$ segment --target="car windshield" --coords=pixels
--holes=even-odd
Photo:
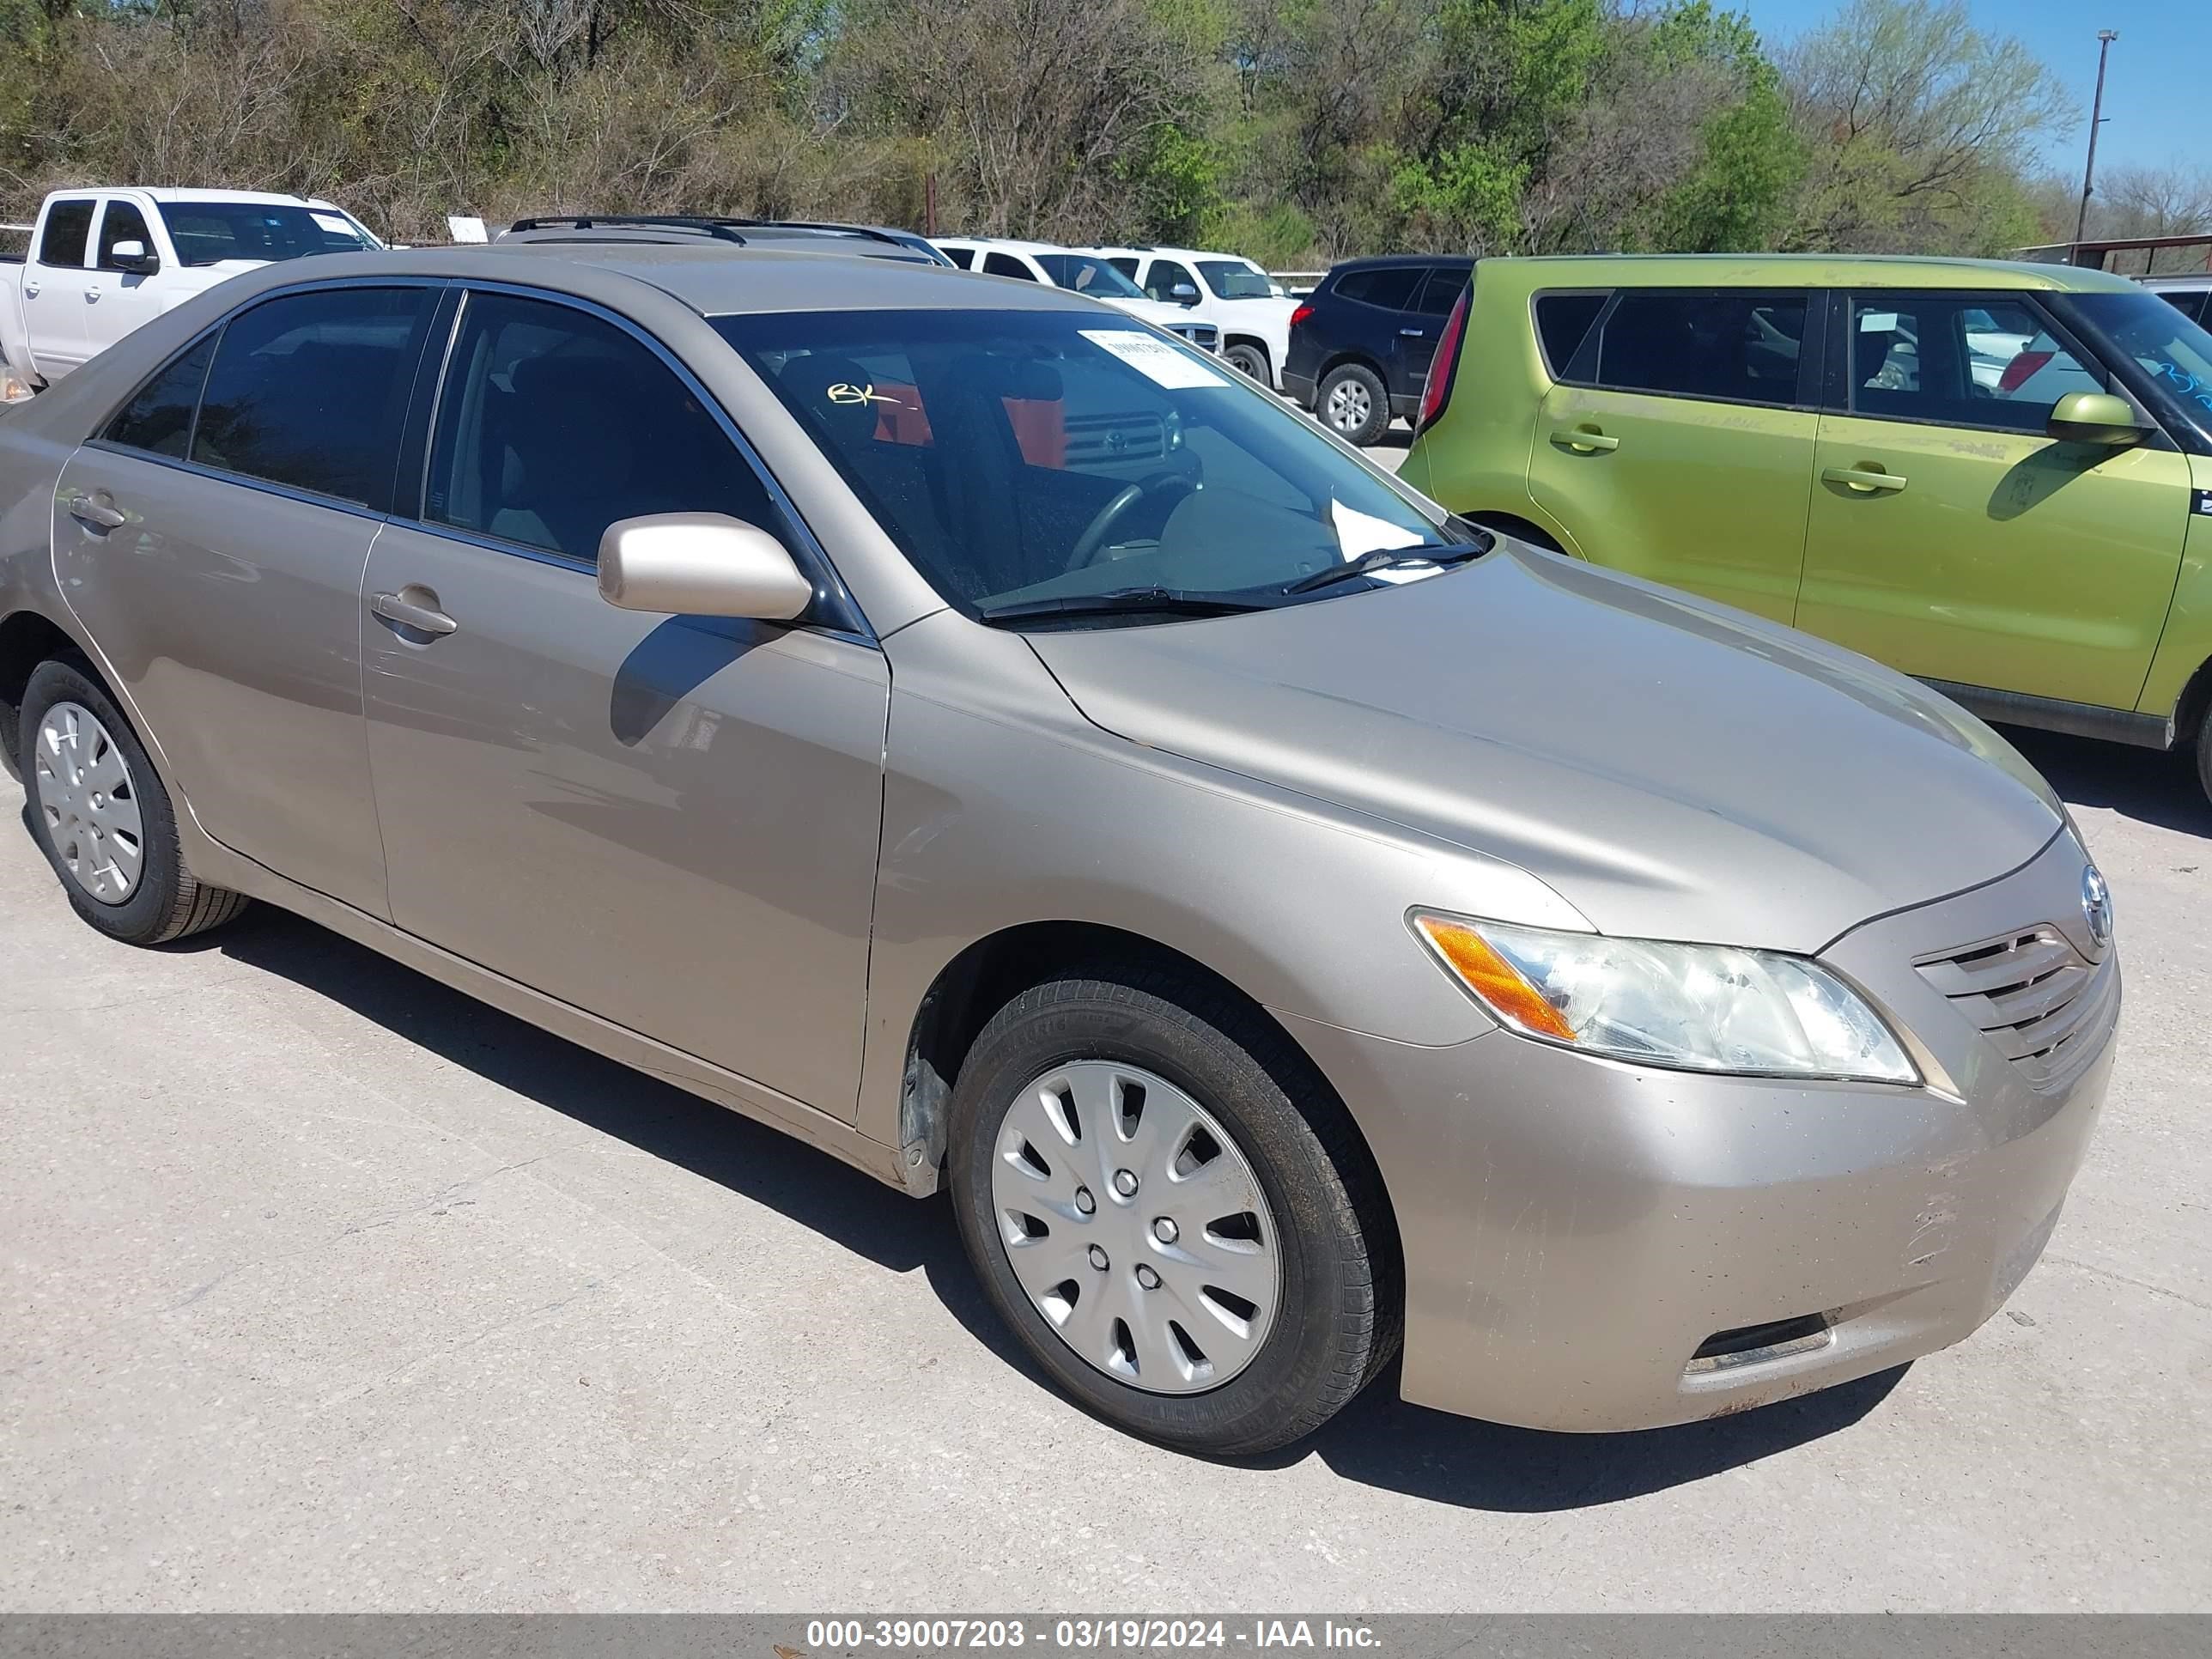
[[[1288,593],[1289,585],[1372,554],[1464,546],[1480,535],[1460,525],[1458,536],[1274,398],[1200,355],[1126,319],[1065,311],[877,310],[725,316],[714,323],[810,433],[894,541],[947,601],[975,616],[1049,601],[1237,596],[1234,607],[1318,600],[1429,571],[1420,565]],[[1091,609],[1085,623],[1161,619],[1158,612],[1114,618]]]
[[[2212,334],[2156,295],[2144,292],[2077,294],[2066,296],[2063,307],[2085,331],[2097,336],[2112,356],[2131,359],[2149,379],[2151,390],[2163,406],[2162,411],[2185,427],[2199,453],[2212,453]]]
[[[1213,295],[1225,300],[1272,297],[1273,286],[1265,275],[1242,261],[1198,261],[1198,270]]]
[[[374,245],[347,216],[331,210],[290,204],[212,201],[162,204],[159,211],[184,265],[205,266],[232,259],[275,262],[326,252],[362,251]]]
[[[1056,286],[1099,298],[1144,298],[1143,292],[1127,276],[1103,259],[1087,255],[1067,253],[1040,253],[1034,258]]]

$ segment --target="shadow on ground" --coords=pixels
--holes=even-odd
[[[943,1199],[917,1204],[796,1140],[539,1030],[317,927],[263,906],[205,942],[244,965],[283,977],[504,1088],[769,1206],[870,1261],[903,1274],[918,1269],[945,1307],[979,1340],[1039,1389],[1047,1386],[981,1297]],[[1601,1504],[1666,1488],[1750,1462],[1847,1426],[1876,1406],[1903,1373],[1895,1371],[1797,1401],[1679,1429],[1606,1436],[1553,1435],[1500,1427],[1407,1405],[1398,1400],[1395,1368],[1314,1439],[1261,1462],[1280,1468],[1315,1455],[1343,1477],[1441,1502],[1491,1510],[1536,1512]]]
[[[2171,753],[2043,731],[2006,726],[2002,732],[2069,805],[2108,809],[2141,822],[2194,836],[2212,836],[2212,806],[2197,779],[2193,753]]]

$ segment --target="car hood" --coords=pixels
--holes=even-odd
[[[1101,297],[1104,302],[1157,327],[1165,327],[1173,324],[1188,325],[1194,321],[1206,322],[1211,319],[1197,318],[1184,307],[1149,299],[1109,295]]]
[[[1180,623],[1029,635],[1031,645],[1087,719],[1125,738],[1353,809],[1518,866],[1547,883],[1603,933],[1811,951],[1865,920],[1987,881],[2032,859],[2064,823],[2055,795],[2010,746],[1971,714],[1915,682],[1794,630],[1504,539],[1479,561],[1427,579],[1276,610]]]

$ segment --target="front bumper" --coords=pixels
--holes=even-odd
[[[1404,1246],[1407,1281],[1403,1395],[1416,1403],[1529,1428],[1593,1431],[1643,1428],[1724,1414],[1866,1376],[1961,1340],[2000,1307],[2041,1252],[2081,1155],[2110,1073],[2119,995],[2116,959],[2094,969],[2094,1005],[2060,1075],[2034,1083],[1914,969],[1916,959],[2040,923],[2059,927],[2090,961],[2102,957],[2081,922],[2081,850],[2064,835],[2022,872],[1974,892],[1862,926],[1821,953],[1887,1008],[1937,1086],[1913,1089],[1695,1075],[1595,1060],[1498,1030],[1455,1048],[1413,1048],[1294,1018],[1286,1021],[1352,1106],[1382,1164]]]

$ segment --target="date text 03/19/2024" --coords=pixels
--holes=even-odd
[[[1376,1649],[1381,1645],[1376,1632],[1364,1624],[1326,1619],[1065,1618],[1051,1620],[937,1618],[919,1619],[835,1619],[811,1620],[805,1628],[804,1650],[776,1646],[774,1659],[817,1659],[834,1652],[1039,1649],[1066,1651],[1215,1649]]]

